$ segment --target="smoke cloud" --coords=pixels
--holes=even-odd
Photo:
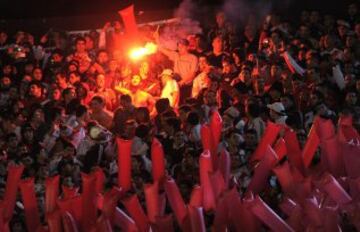
[[[202,29],[199,22],[194,19],[196,15],[197,10],[199,7],[194,1],[190,0],[183,0],[174,13],[174,17],[179,19],[177,23],[167,26],[162,30],[161,37],[162,43],[167,47],[171,49],[176,49],[177,43],[180,39],[187,38],[188,35],[198,34],[202,34]]]
[[[272,5],[271,1],[261,0],[256,0],[252,1],[246,0],[225,0],[222,8],[228,20],[239,25],[245,26],[250,21],[256,21],[250,23],[254,23],[258,24],[270,13],[272,9]]]

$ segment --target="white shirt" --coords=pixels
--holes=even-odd
[[[202,72],[198,75],[197,75],[193,82],[192,93],[192,97],[195,98],[197,97],[202,89],[207,88],[210,86],[210,80],[208,78],[207,74],[204,72]]]
[[[179,74],[182,79],[181,82],[186,85],[191,84],[194,78],[194,76],[192,76],[196,73],[198,66],[198,58],[194,55],[190,53],[182,55],[181,56],[178,52],[165,49],[160,48],[159,46],[160,50],[174,63],[173,69],[175,73]]]
[[[173,80],[168,80],[165,85],[163,89],[162,88],[161,96],[159,97],[164,98],[168,98],[170,103],[170,106],[173,107],[177,107],[178,103],[178,99],[179,98],[175,99],[174,93],[179,93],[179,87],[176,81],[172,79]]]

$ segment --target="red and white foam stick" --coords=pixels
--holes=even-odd
[[[3,217],[5,208],[5,203],[4,201],[0,201],[0,231],[9,232],[10,232],[9,223],[7,223],[5,222]]]
[[[317,149],[320,143],[320,140],[315,127],[316,124],[313,124],[308,135],[308,138],[306,142],[302,152],[302,156],[305,168],[309,167]]]
[[[199,163],[200,179],[200,183],[203,190],[203,206],[205,211],[209,211],[210,210],[215,209],[216,206],[215,197],[211,183],[209,174],[213,172],[213,168],[212,161],[209,150],[205,150],[200,156]]]
[[[265,224],[272,230],[275,231],[284,232],[295,231],[282,219],[258,196],[254,199],[254,200],[251,205],[251,212],[255,215]]]
[[[195,186],[194,186],[191,194],[190,199],[189,205],[191,206],[198,207],[202,207],[203,198],[203,194],[201,186],[197,185]]]
[[[351,144],[349,144],[343,143],[345,144],[341,144],[341,151],[344,162],[345,169],[348,177],[352,178],[356,178],[360,177],[360,146]]]
[[[66,232],[77,232],[79,231],[76,224],[75,220],[72,215],[68,212],[65,212],[62,217],[63,218],[63,222],[64,230]]]
[[[290,164],[297,168],[301,173],[304,173],[304,166],[302,156],[302,154],[297,137],[296,132],[290,129],[289,129],[285,132],[284,139],[286,144],[287,152],[287,156],[289,160]]]
[[[219,142],[220,144],[222,129],[223,124],[222,119],[218,111],[216,110],[217,111],[213,111],[211,116],[209,124],[211,131],[213,139],[213,148],[215,153],[213,155],[212,153],[213,165],[217,165],[217,161],[218,157],[217,153]]]
[[[334,176],[339,177],[344,175],[345,173],[343,158],[341,155],[339,147],[340,147],[340,145],[336,136],[332,137],[333,138],[322,140],[322,141],[320,145],[321,149],[321,159],[325,160],[327,161],[323,163],[326,169],[334,175]]]
[[[164,231],[169,232],[173,232],[174,230],[174,225],[172,213],[168,215],[159,217],[156,218],[156,222],[152,227],[152,228],[154,231],[155,232],[162,232]]]
[[[215,199],[219,199],[218,198],[226,189],[225,183],[222,175],[218,169],[216,172],[212,173],[209,174],[210,180],[214,195]]]
[[[82,218],[83,220],[82,213],[82,197],[83,196],[79,195],[72,198],[64,200],[65,199],[58,200],[58,205],[62,215],[66,213],[64,212],[67,212],[71,214],[76,223],[79,229],[82,224]]]
[[[131,218],[119,208],[117,206],[115,211],[114,218],[114,224],[118,227],[122,229],[122,231],[129,232],[137,232],[139,231],[133,219]]]
[[[266,186],[266,182],[268,177],[271,172],[272,168],[275,166],[278,161],[278,158],[273,149],[268,145],[265,156],[263,158],[260,163],[256,168],[254,172],[254,174],[249,185],[247,189],[248,192],[252,192],[256,194],[260,193]]]
[[[279,207],[282,211],[283,212],[287,215],[290,216],[295,208],[297,207],[297,203],[290,199],[291,198],[285,197],[279,205]]]
[[[147,217],[143,209],[142,208],[140,203],[136,194],[122,200],[122,202],[129,213],[129,214],[134,220],[140,232],[148,232],[149,228],[149,222]]]
[[[319,205],[319,204],[314,196],[311,198],[305,199],[304,203],[302,205],[304,209],[304,216],[305,214],[304,221],[306,223],[311,224],[314,226],[322,226],[323,222],[323,220]]]
[[[221,172],[223,176],[225,183],[226,188],[230,187],[229,186],[230,179],[231,167],[231,159],[230,155],[226,149],[223,149],[220,156],[220,162],[219,169]]]
[[[268,145],[272,146],[272,145],[275,141],[279,133],[282,128],[282,126],[268,121],[267,126],[261,139],[254,153],[251,157],[251,161],[260,161],[263,157],[264,156]]]
[[[164,184],[166,195],[168,199],[170,205],[180,226],[183,224],[184,220],[187,215],[187,209],[178,187],[173,179],[170,178],[166,180]]]
[[[316,117],[313,123],[316,124],[315,127],[317,131],[320,141],[332,138],[335,136],[335,127],[333,123],[330,119],[325,119],[318,117]]]
[[[206,124],[202,124],[201,127],[200,131],[202,144],[204,152],[206,150],[210,151],[210,152],[212,156],[216,155],[216,150],[214,144],[213,138],[210,126]]]
[[[96,180],[96,176],[92,175],[88,175],[84,173],[81,173],[82,179],[82,202],[83,200],[82,209],[82,230],[85,231],[89,231],[93,229],[96,225],[97,213],[97,209],[96,204],[97,206]]]
[[[162,181],[165,176],[165,161],[163,148],[161,143],[155,138],[154,138],[152,142],[151,151],[152,167],[152,171],[153,181]]]
[[[100,167],[98,167],[90,174],[95,177],[95,191],[96,195],[103,192],[102,191],[104,190],[105,175],[103,171]]]
[[[56,210],[54,211],[46,214],[47,222],[49,229],[49,231],[54,232],[62,232],[62,228],[61,215],[60,210]]]
[[[6,185],[4,197],[5,204],[4,213],[4,219],[5,223],[9,222],[12,218],[16,201],[17,192],[18,186],[24,167],[23,165],[16,165],[10,164],[8,167],[8,172]]]
[[[124,140],[120,138],[116,138],[118,153],[118,185],[124,192],[128,191],[131,187],[131,168],[132,164],[131,159],[131,154],[132,140]]]
[[[287,150],[285,140],[282,138],[280,138],[276,143],[274,146],[274,150],[277,155],[279,160],[282,160],[285,156],[287,154]]]
[[[112,224],[114,224],[114,220],[116,209],[117,204],[120,197],[121,191],[121,190],[115,187],[113,187],[110,191],[106,192],[104,196],[100,195],[101,197],[98,196],[98,201],[98,205],[97,203],[99,209],[102,210],[102,214],[103,214],[109,219]],[[102,201],[101,204],[99,201]]]
[[[34,178],[30,178],[26,180],[21,180],[19,184],[23,201],[25,214],[25,218],[26,224],[28,231],[36,231],[41,226],[40,222],[40,218],[39,214],[38,207],[35,190],[34,182]]]
[[[101,232],[112,232],[113,230],[111,225],[110,220],[103,215],[101,215],[96,222],[96,228],[92,231],[97,232],[97,231]]]
[[[50,213],[54,211],[57,207],[57,200],[59,196],[59,175],[55,176],[46,178],[45,183],[46,188],[45,191],[45,213]]]
[[[151,223],[155,223],[156,221],[156,217],[159,216],[160,216],[160,202],[159,189],[158,182],[153,183],[155,184],[145,184],[144,187],[144,192],[146,204],[148,218]]]
[[[197,207],[189,206],[188,209],[188,214],[190,219],[191,229],[192,231],[197,232],[205,232],[206,230],[204,219],[203,210],[201,207]]]
[[[294,179],[291,172],[289,164],[286,160],[283,164],[272,169],[277,177],[283,191],[285,193],[291,196],[293,196],[294,192]]]
[[[63,199],[70,199],[78,195],[79,188],[74,187],[70,187],[62,185],[61,187],[63,192]]]
[[[341,206],[342,206],[351,202],[353,200],[352,199],[349,195],[342,187],[336,179],[331,174],[325,173],[327,174],[324,174],[321,180],[323,188],[329,196]]]

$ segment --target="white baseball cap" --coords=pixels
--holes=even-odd
[[[272,104],[268,104],[267,107],[268,108],[278,113],[278,114],[285,115],[286,115],[285,110],[285,109],[284,105],[280,102],[276,102]]]
[[[160,75],[161,76],[167,75],[168,76],[172,76],[173,75],[173,71],[170,69],[164,69]]]

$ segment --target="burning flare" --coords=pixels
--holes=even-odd
[[[139,60],[145,57],[146,56],[153,54],[157,52],[157,45],[153,43],[149,42],[147,43],[146,43],[144,47],[137,47],[130,50],[129,55],[130,59],[135,60]]]

